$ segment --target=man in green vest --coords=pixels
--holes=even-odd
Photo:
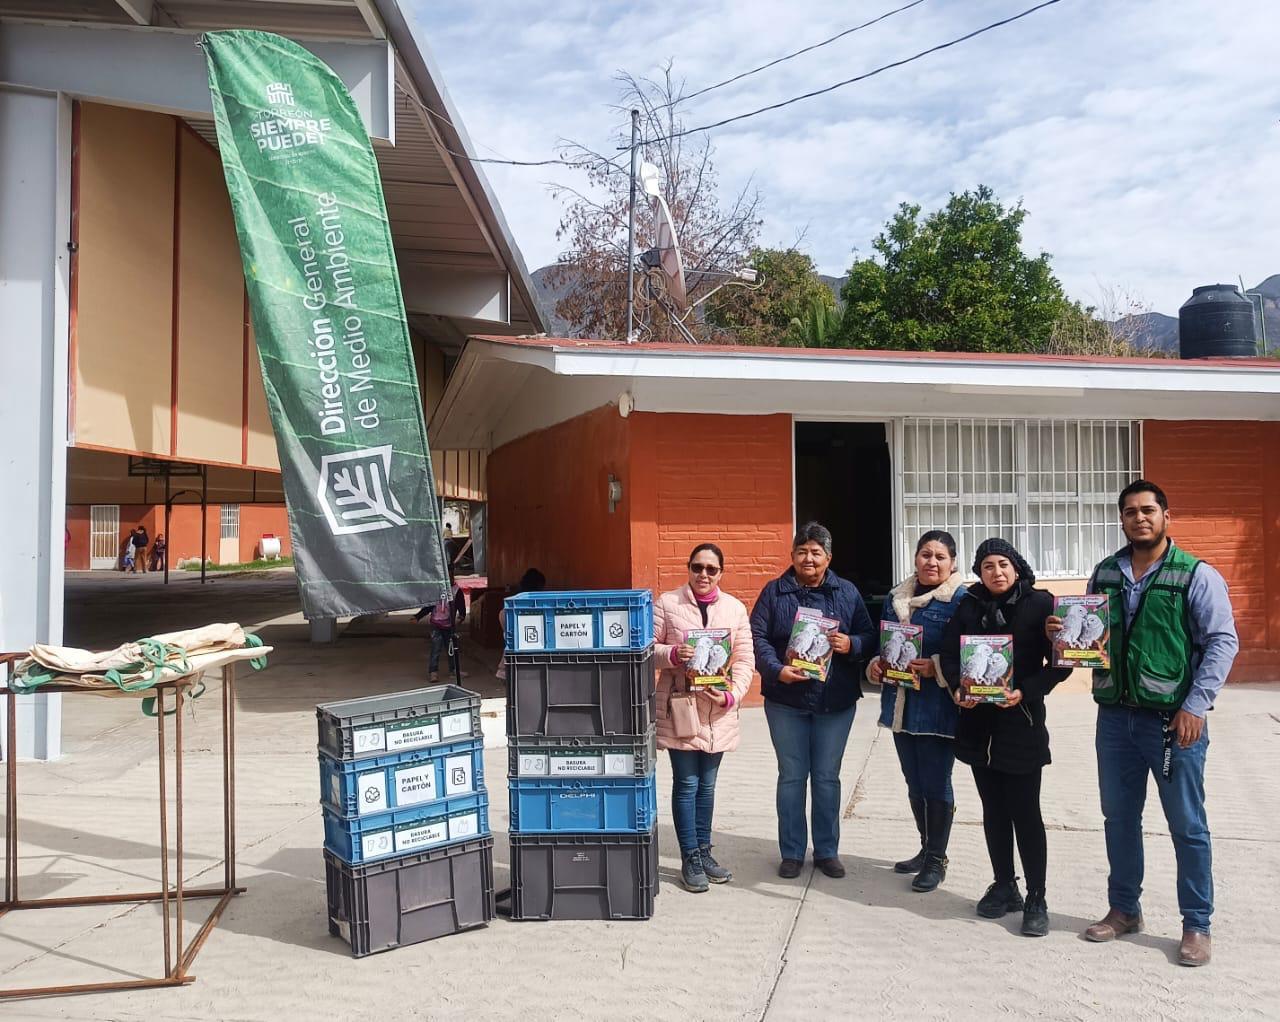
[[[1165,494],[1156,484],[1141,479],[1123,489],[1118,501],[1127,547],[1097,565],[1088,592],[1108,594],[1110,619],[1110,671],[1094,671],[1093,694],[1098,707],[1096,750],[1109,867],[1107,915],[1084,932],[1087,939],[1102,943],[1144,928],[1139,902],[1144,870],[1142,816],[1149,776],[1153,775],[1175,848],[1179,907],[1184,921],[1178,962],[1192,967],[1211,961],[1210,920],[1213,909],[1212,853],[1204,799],[1204,768],[1209,738],[1205,719],[1225,681],[1239,647],[1226,582],[1216,570],[1175,545],[1167,536],[1171,519]],[[1045,630],[1052,640],[1062,628],[1061,618],[1049,617]]]

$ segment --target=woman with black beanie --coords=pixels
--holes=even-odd
[[[1053,612],[1053,595],[1034,586],[1034,570],[1009,542],[993,537],[979,545],[972,570],[980,579],[969,587],[970,599],[963,600],[948,624],[939,658],[943,676],[962,711],[956,728],[955,749],[957,759],[970,765],[983,807],[983,827],[995,879],[977,905],[978,915],[997,919],[1012,911],[1023,911],[1022,934],[1044,937],[1048,931],[1048,912],[1045,899],[1047,840],[1040,807],[1041,769],[1051,761],[1044,700],[1048,693],[1070,674],[1070,669],[1052,667],[1052,647],[1044,632],[1045,621]],[[978,703],[961,695],[961,636],[991,634],[1013,636],[1013,673],[1009,698],[1004,703]],[[1013,856],[1015,835],[1028,887],[1025,903],[1018,888]]]

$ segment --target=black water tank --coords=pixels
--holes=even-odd
[[[1179,309],[1179,352],[1182,359],[1230,357],[1251,357],[1257,355],[1254,305],[1234,285],[1214,284],[1194,288],[1192,296]]]

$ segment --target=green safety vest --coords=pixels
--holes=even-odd
[[[1120,569],[1118,553],[1104,560],[1096,570],[1093,590],[1109,597],[1111,671],[1094,670],[1092,695],[1097,703],[1110,705],[1122,702],[1149,709],[1169,711],[1180,707],[1191,686],[1193,645],[1189,617],[1188,590],[1199,560],[1171,543],[1156,576],[1146,586],[1131,625],[1125,626],[1124,577]]]

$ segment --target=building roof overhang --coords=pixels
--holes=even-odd
[[[1280,362],[1265,360],[1100,359],[1088,357],[642,344],[536,337],[474,336],[469,340],[429,425],[433,442],[445,447],[495,448],[518,437],[610,403],[625,411],[731,414],[786,414],[809,419],[882,419],[899,416],[1263,420],[1280,419]]]
[[[541,319],[529,273],[442,82],[438,65],[399,0],[0,0],[1,31],[21,52],[0,45],[0,80],[86,99],[178,114],[213,146],[217,138],[208,108],[203,58],[184,36],[224,28],[254,28],[292,37],[332,61],[350,57],[357,71],[375,69],[354,84],[345,76],[374,138],[410,326],[450,354],[457,354],[469,332],[524,334],[541,329]],[[100,58],[88,66],[67,54],[84,52]]]

